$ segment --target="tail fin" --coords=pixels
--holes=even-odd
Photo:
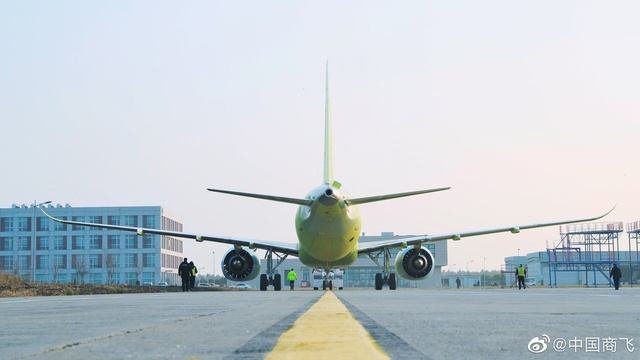
[[[324,184],[330,185],[334,182],[333,171],[332,141],[331,120],[330,106],[329,85],[329,76],[328,72],[329,64],[327,59],[326,68],[326,83],[325,106],[325,127],[324,170]]]

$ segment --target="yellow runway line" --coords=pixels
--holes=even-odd
[[[370,336],[370,335],[332,292],[328,291],[279,338],[273,350],[265,359],[310,359],[321,358],[334,360],[339,359],[391,359]]]

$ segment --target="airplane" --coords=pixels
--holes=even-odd
[[[334,180],[333,167],[332,138],[329,87],[329,65],[327,61],[326,68],[324,151],[324,166],[323,183],[313,189],[303,198],[294,198],[209,188],[207,190],[212,192],[294,204],[298,206],[295,219],[295,230],[299,241],[295,244],[154,229],[71,221],[54,218],[41,209],[50,219],[61,223],[134,232],[138,235],[151,234],[193,239],[198,242],[209,241],[228,244],[234,246],[226,252],[221,261],[222,272],[227,279],[235,281],[248,281],[260,276],[260,290],[265,292],[270,285],[277,291],[281,290],[282,278],[275,270],[289,256],[295,256],[305,265],[315,269],[324,269],[327,275],[333,268],[344,268],[354,263],[359,254],[367,254],[381,270],[375,276],[375,289],[380,290],[386,285],[391,291],[397,288],[397,276],[409,280],[423,280],[431,274],[434,266],[434,256],[423,244],[447,240],[457,241],[466,237],[505,232],[518,234],[521,230],[597,220],[609,214],[613,209],[601,216],[573,220],[559,221],[435,235],[424,235],[362,243],[358,242],[362,223],[358,205],[416,195],[442,191],[450,189],[446,187],[366,197],[352,198],[342,189],[342,184]],[[255,253],[256,249],[266,250],[266,272],[260,275],[260,260]],[[391,271],[391,250],[395,248],[400,248],[394,260],[395,273]],[[323,283],[323,290],[332,290],[331,280],[327,277]]]

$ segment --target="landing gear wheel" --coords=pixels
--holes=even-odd
[[[267,275],[265,274],[261,274],[260,277],[260,291],[265,291],[267,290],[268,282]]]
[[[274,284],[273,282],[274,290],[276,291],[280,291],[281,289],[282,283],[281,279],[281,275],[279,274],[275,274],[274,277]]]
[[[375,276],[375,290],[381,290],[382,288],[383,282],[382,278],[382,274],[380,273],[376,273]]]
[[[396,275],[395,273],[391,273],[390,275],[389,273],[388,285],[390,290],[396,290]]]
[[[332,281],[329,281],[329,290],[333,291],[331,290],[333,290]]]
[[[327,284],[326,285],[326,280],[323,280],[323,283],[322,290],[326,290]]]

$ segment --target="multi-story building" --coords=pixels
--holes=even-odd
[[[183,240],[167,236],[147,234],[141,236],[128,232],[61,224],[48,218],[33,204],[0,209],[0,271],[40,282],[109,284],[130,284],[165,281],[177,285],[177,269],[183,257]],[[67,220],[181,231],[184,227],[176,215],[159,206],[121,207],[89,207],[49,206],[45,210],[53,216]]]

